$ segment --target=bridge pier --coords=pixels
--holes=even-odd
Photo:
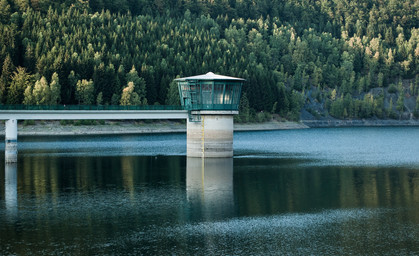
[[[5,126],[5,162],[8,163],[16,163],[17,161],[17,130],[18,132],[17,125],[17,120],[15,119],[10,119],[6,121]]]
[[[187,157],[220,158],[229,157],[233,157],[233,111],[194,111],[191,113],[200,116],[201,121],[192,121],[188,117],[187,126]]]

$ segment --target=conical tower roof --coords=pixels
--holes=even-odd
[[[245,81],[245,79],[233,77],[226,76],[215,74],[212,72],[208,72],[208,73],[201,75],[187,77],[175,79],[175,81],[181,81],[200,80],[204,80],[211,81],[215,80],[232,81]]]

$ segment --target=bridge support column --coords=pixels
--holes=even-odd
[[[5,162],[8,163],[16,163],[17,161],[17,120],[15,119],[11,119],[6,121],[5,128]]]
[[[199,113],[194,113],[201,116],[201,120],[197,122],[193,122],[188,119],[187,124],[187,157],[222,157],[233,157],[233,114],[220,114],[219,111],[202,111]]]

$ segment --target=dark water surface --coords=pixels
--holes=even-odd
[[[185,134],[125,136],[69,137],[20,137],[18,163],[5,165],[3,150],[0,154],[0,200],[0,255],[104,255],[327,255],[419,255],[419,128],[342,128],[236,133],[234,139],[235,155],[234,159],[198,159],[186,158],[186,138]],[[0,148],[4,150],[4,142],[0,143]]]

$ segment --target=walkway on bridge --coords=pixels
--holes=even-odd
[[[152,105],[153,106],[105,106],[65,105],[51,106],[39,105],[35,106],[23,105],[0,105],[0,120],[8,120],[12,119],[19,120],[78,120],[82,119],[85,120],[89,119],[98,120],[110,120],[133,119],[186,119],[188,116],[188,111],[184,110],[182,106]]]

